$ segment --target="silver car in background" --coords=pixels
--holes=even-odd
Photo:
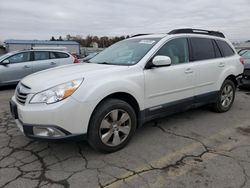
[[[69,53],[64,51],[52,50],[24,50],[26,51],[21,51],[11,52],[4,55],[0,56],[0,86],[15,84],[19,82],[20,80],[26,76],[39,71],[59,66],[64,65],[76,63],[78,63],[78,59]]]

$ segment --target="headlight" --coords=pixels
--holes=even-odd
[[[62,100],[72,95],[82,83],[83,79],[77,79],[54,87],[36,94],[34,95],[30,101],[31,105],[33,103],[45,103],[49,104],[57,102]]]

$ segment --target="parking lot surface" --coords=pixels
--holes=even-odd
[[[75,187],[156,187],[198,187],[209,187],[246,188],[250,186],[250,90],[238,91],[233,108],[227,113],[220,114],[209,111],[206,107],[192,110],[152,122],[148,123],[137,131],[134,137],[128,146],[122,150],[111,154],[104,154],[93,151],[86,142],[49,143],[31,140],[23,136],[16,126],[10,114],[9,110],[8,101],[14,92],[13,88],[5,88],[0,91],[0,187]]]

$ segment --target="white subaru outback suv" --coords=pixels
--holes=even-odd
[[[26,77],[20,81],[10,102],[11,111],[20,130],[29,138],[49,140],[76,139],[87,139],[90,145],[97,150],[104,152],[114,152],[124,147],[129,141],[138,127],[150,120],[209,103],[216,112],[227,112],[233,104],[237,82],[241,77],[244,68],[242,60],[228,40],[220,32],[192,29],[178,29],[166,34],[152,34],[138,35],[114,44],[96,56],[87,63],[64,66],[36,73]]]

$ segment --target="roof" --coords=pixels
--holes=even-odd
[[[221,40],[225,40],[229,41],[226,39],[221,37],[210,35],[205,34],[187,33],[180,33],[176,34],[147,34],[141,35],[126,39],[127,40],[133,39],[136,38],[142,39],[153,38],[164,38],[166,37],[171,38],[176,36],[187,37],[195,37],[208,38]]]
[[[79,43],[75,41],[56,41],[40,40],[15,40],[11,39],[9,40],[5,40],[5,44],[38,44],[53,45],[79,45]]]

